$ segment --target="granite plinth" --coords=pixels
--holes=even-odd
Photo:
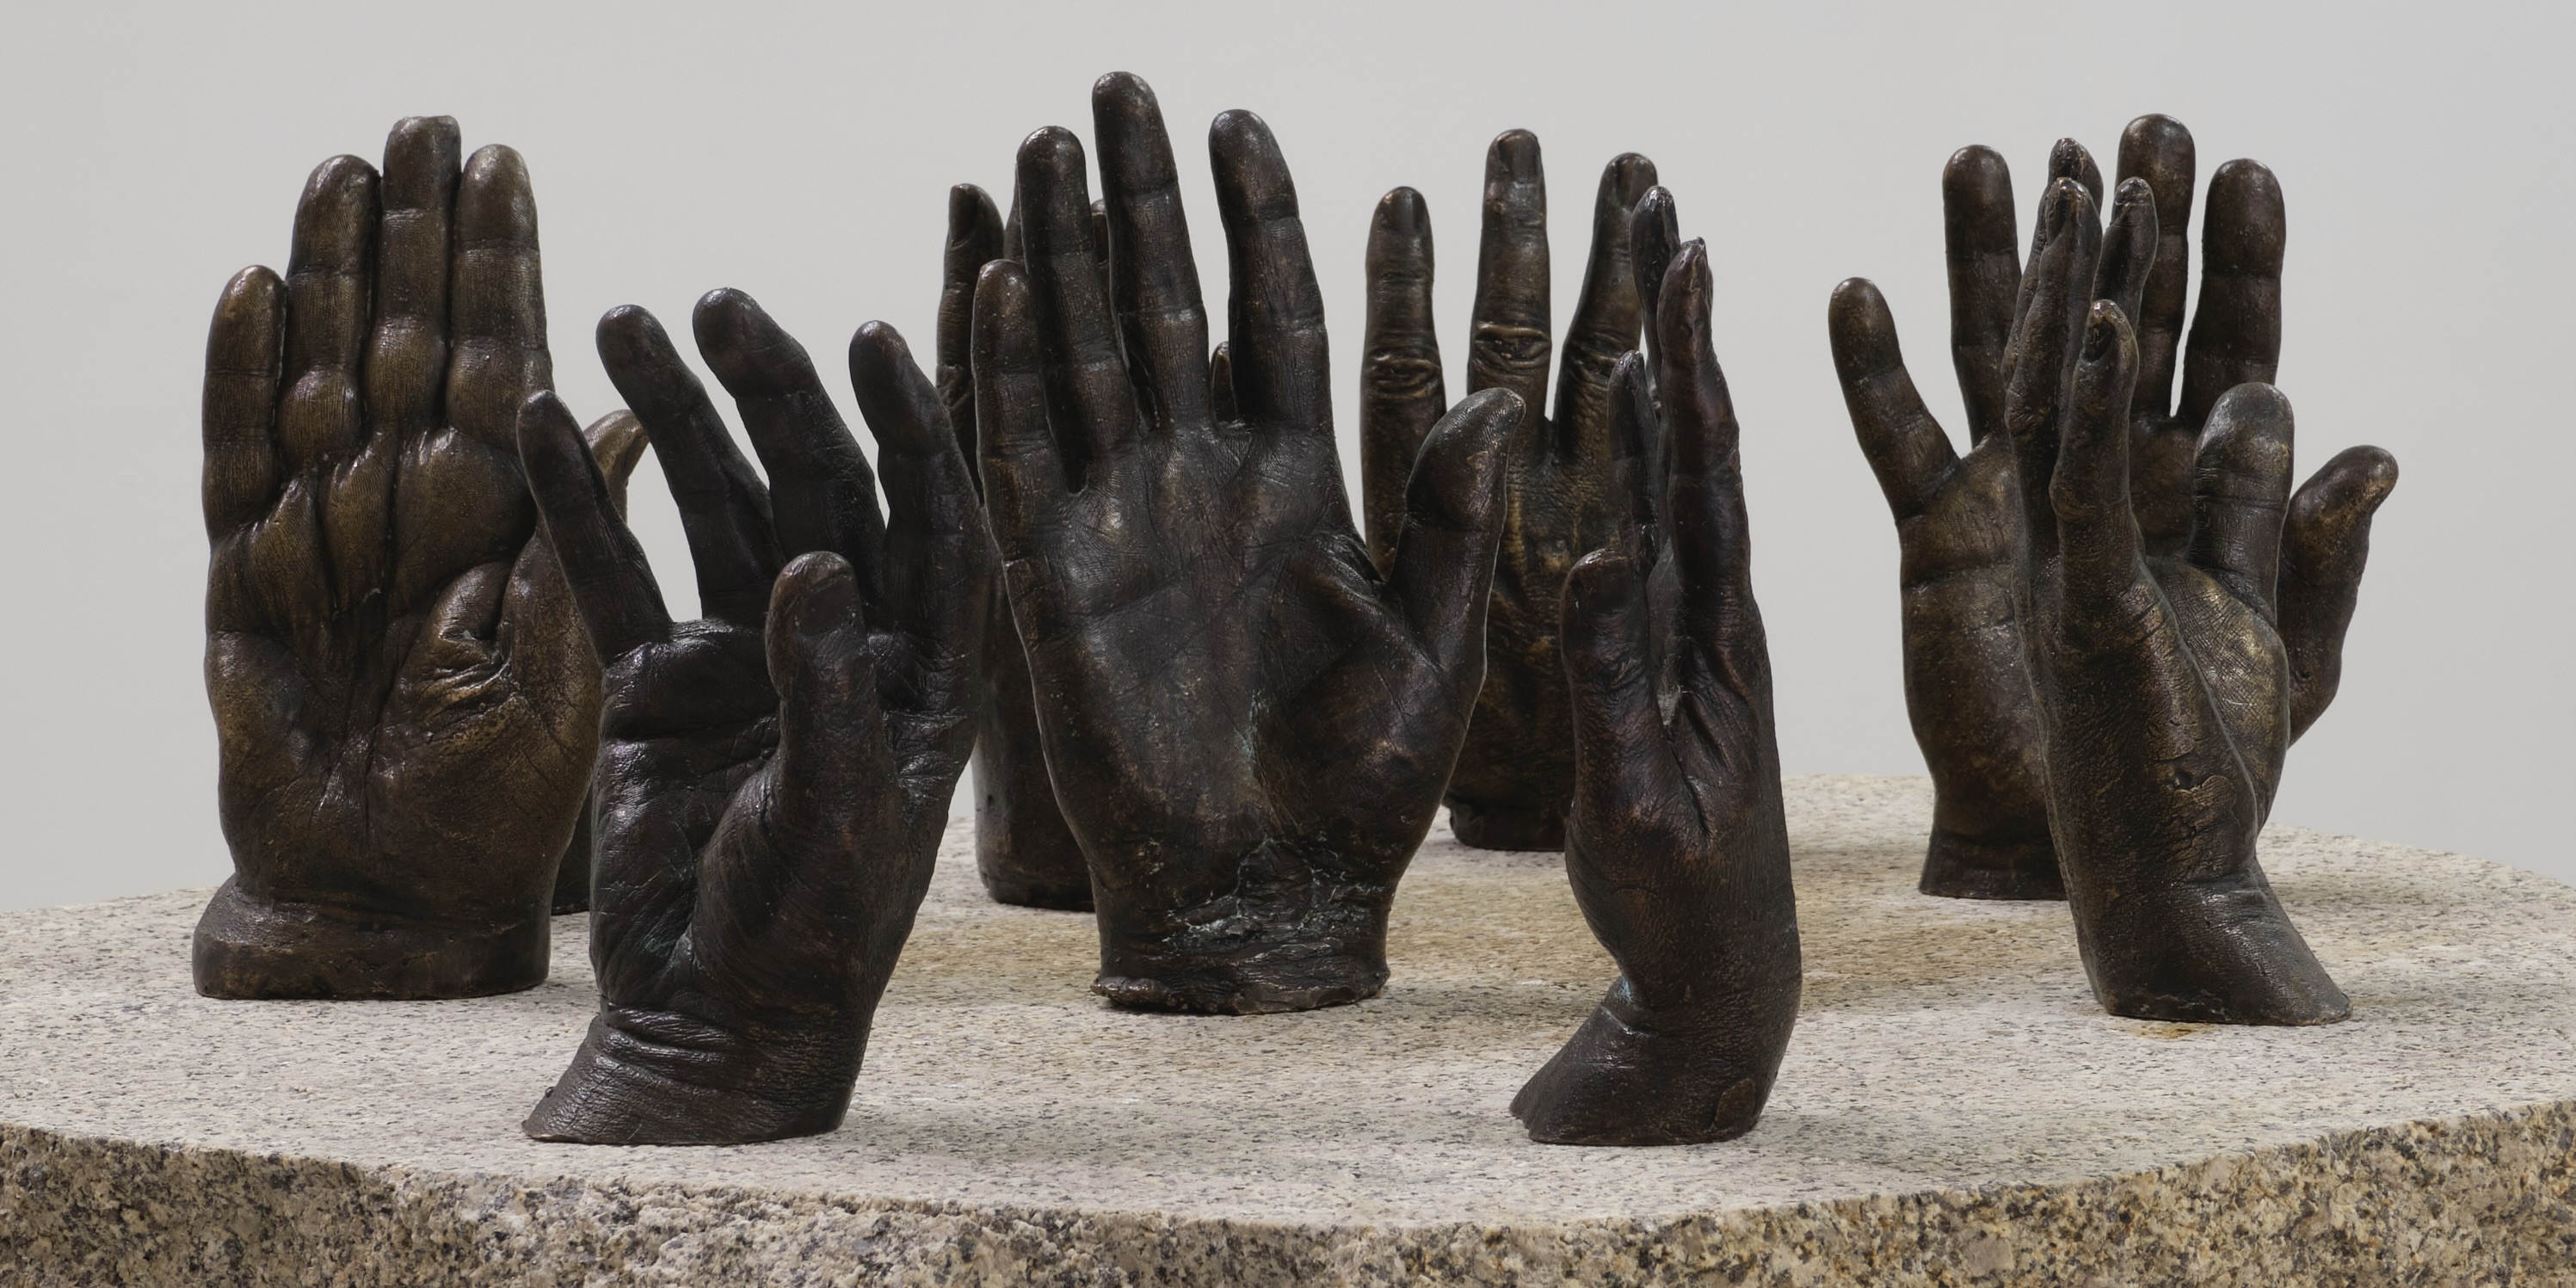
[[[1915,893],[1930,795],[1917,779],[1807,778],[1788,787],[1808,979],[1799,1029],[1761,1127],[1729,1144],[1647,1151],[1534,1145],[1505,1111],[1512,1094],[1586,1015],[1610,975],[1551,856],[1467,852],[1436,830],[1396,901],[1385,996],[1321,1013],[1188,1018],[1107,1011],[1088,991],[1097,953],[1087,916],[991,905],[976,885],[969,832],[953,829],[932,894],[886,997],[848,1124],[832,1136],[735,1149],[594,1148],[529,1142],[517,1125],[575,1048],[593,1004],[580,920],[559,920],[553,979],[526,994],[448,1003],[221,1003],[193,995],[186,952],[202,891],[0,916],[0,1279],[13,1284],[1172,1284],[1181,1283],[2558,1284],[2576,1275],[2576,889],[2476,860],[2276,827],[2262,855],[2285,902],[2355,1005],[2350,1022],[2318,1029],[2239,1029],[2126,1021],[2102,1015],[2085,989],[2063,905],[1935,900]]]

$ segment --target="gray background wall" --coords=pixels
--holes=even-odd
[[[967,179],[1004,192],[1017,139],[1049,122],[1089,131],[1088,84],[1111,68],[1147,76],[1175,126],[1208,288],[1221,291],[1223,256],[1198,132],[1222,108],[1262,111],[1292,161],[1336,332],[1345,442],[1351,431],[1364,230],[1376,196],[1402,182],[1427,193],[1443,255],[1438,301],[1459,388],[1484,144],[1512,125],[1539,132],[1554,179],[1558,312],[1571,310],[1598,167],[1624,148],[1649,153],[1714,257],[1719,348],[1737,397],[1789,770],[1920,773],[1900,702],[1892,528],[1846,424],[1823,336],[1826,293],[1844,275],[1871,275],[1888,291],[1933,407],[1959,424],[1946,361],[1938,170],[1954,147],[1983,141],[2007,154],[2029,205],[2050,142],[2071,133],[2108,159],[2128,118],[2163,110],[2194,128],[2204,166],[2253,155],[2281,174],[2291,213],[2284,368],[2308,466],[2357,441],[2394,450],[2405,478],[2382,518],[2339,704],[2294,753],[2276,819],[2484,855],[2576,881],[2561,808],[2571,768],[2565,501],[2576,460],[2568,403],[2570,10],[2559,6],[1643,6],[1397,5],[778,8],[748,4],[497,5],[15,6],[0,22],[0,263],[0,542],[0,809],[0,908],[65,902],[217,881],[227,866],[213,811],[214,740],[198,676],[204,547],[195,498],[202,329],[219,286],[244,263],[283,264],[294,200],[310,167],[336,151],[373,157],[399,115],[453,113],[471,146],[504,140],[528,156],[538,190],[559,385],[585,415],[614,404],[589,344],[600,311],[638,301],[676,322],[709,287],[746,288],[827,359],[864,318],[889,319],[927,352],[946,186]],[[636,484],[638,521],[682,610],[691,602],[677,525],[651,466]]]

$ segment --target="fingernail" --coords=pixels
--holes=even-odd
[[[1387,193],[1382,199],[1378,208],[1378,225],[1390,232],[1408,238],[1420,237],[1427,220],[1426,203],[1419,192],[1409,187],[1399,187]]]
[[[1510,130],[1498,137],[1493,146],[1503,169],[1513,181],[1525,183],[1540,180],[1542,173],[1539,144],[1535,135],[1527,130]]]
[[[2083,349],[2083,359],[2087,362],[2101,362],[2109,354],[2116,340],[2119,308],[2109,301],[2095,301],[2089,311]]]
[[[1611,163],[1614,173],[1613,190],[1620,204],[1632,207],[1646,190],[1654,187],[1657,181],[1657,172],[1653,162],[1641,154],[1627,153],[1619,156]]]

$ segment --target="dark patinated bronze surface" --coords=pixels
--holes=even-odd
[[[412,117],[391,130],[382,172],[353,156],[334,157],[313,171],[298,208],[287,274],[247,268],[225,288],[209,336],[203,415],[203,501],[209,536],[206,678],[220,743],[219,813],[236,869],[203,913],[192,947],[196,987],[216,997],[443,998],[526,989],[545,978],[550,900],[590,775],[600,707],[598,667],[536,520],[513,440],[519,403],[550,384],[534,201],[522,159],[497,144],[463,160],[453,120]],[[631,422],[613,416],[593,428],[612,467],[632,468]]]
[[[1468,389],[1509,388],[1529,407],[1532,427],[1508,462],[1503,525],[1487,622],[1486,679],[1446,796],[1453,832],[1463,844],[1494,850],[1558,850],[1564,843],[1564,809],[1572,793],[1574,749],[1558,645],[1558,597],[1574,560],[1608,542],[1608,381],[1618,356],[1638,345],[1641,306],[1628,246],[1631,210],[1657,177],[1651,161],[1631,153],[1612,159],[1598,184],[1584,285],[1561,356],[1553,416],[1545,416],[1552,324],[1546,197],[1539,141],[1526,130],[1497,136],[1487,154],[1477,286],[1469,339]],[[1425,202],[1413,188],[1398,188],[1381,199],[1367,247],[1368,313],[1360,400],[1364,499],[1371,553],[1385,568],[1403,521],[1409,481],[1419,448],[1447,407],[1432,307],[1433,237]]]
[[[1621,974],[1569,1043],[1525,1085],[1511,1106],[1535,1140],[1565,1144],[1656,1145],[1726,1140],[1752,1130],[1768,1097],[1797,1017],[1802,975],[1765,632],[1753,593],[1736,421],[1711,338],[1711,280],[1704,246],[1694,240],[1671,257],[1654,316],[1656,380],[1642,354],[1622,359],[1612,385],[1611,484],[1624,538],[1576,564],[1564,591],[1562,627],[1576,751],[1576,781],[1564,860],[1579,906]]]
[[[1496,389],[1465,399],[1427,437],[1389,572],[1379,573],[1352,520],[1334,446],[1322,305],[1287,168],[1268,127],[1247,111],[1219,115],[1209,138],[1233,281],[1226,360],[1214,364],[1169,141],[1153,94],[1137,77],[1112,74],[1094,88],[1111,271],[1103,290],[1081,144],[1064,129],[1039,130],[1021,146],[1017,178],[1025,261],[987,264],[977,291],[973,354],[985,494],[1034,682],[1040,730],[1058,801],[1090,861],[1103,953],[1096,989],[1122,1007],[1223,1013],[1304,1009],[1371,997],[1383,984],[1385,918],[1397,881],[1433,818],[1479,683],[1504,455],[1523,418],[1518,396]]]
[[[568,1069],[524,1124],[536,1139],[625,1144],[735,1143],[827,1132],[844,1118],[876,1006],[929,885],[949,797],[974,739],[973,691],[991,578],[991,542],[938,394],[892,328],[870,322],[850,344],[851,378],[876,443],[889,509],[880,515],[873,474],[801,347],[741,292],[717,291],[700,302],[694,324],[701,353],[734,398],[767,475],[765,485],[733,444],[704,390],[648,312],[622,307],[601,320],[598,345],[612,378],[646,426],[682,514],[708,618],[672,623],[642,553],[550,395],[530,399],[519,425],[528,474],[606,676],[596,803],[597,868],[591,939],[601,1009]]]
[[[2031,294],[2020,265],[2009,170],[1993,150],[1972,146],[1951,157],[1943,177],[1952,322],[1951,350],[1969,423],[1970,450],[1958,455],[1924,407],[1902,362],[1891,313],[1874,285],[1854,278],[1837,289],[1829,315],[1833,347],[1853,425],[1897,520],[1907,707],[1936,789],[1935,816],[1920,887],[1930,895],[1979,898],[2060,898],[2065,894],[2049,829],[2041,739],[2012,609],[2021,521],[2002,424],[2009,343]],[[2214,175],[2207,201],[2200,306],[2182,343],[2196,155],[2189,132],[2171,118],[2149,115],[2128,125],[2119,149],[2120,207],[2140,210],[2106,246],[2094,291],[2136,319],[2140,355],[2130,434],[2132,506],[2149,554],[2178,555],[2192,538],[2191,478],[2200,436],[2220,395],[2238,383],[2271,381],[2277,371],[2285,217],[2279,187],[2268,170],[2251,161],[2231,161]],[[2382,453],[2340,456],[2302,488],[2290,515],[2278,626],[2293,659],[2291,735],[2302,733],[2331,702],[2366,545],[2368,521],[2395,474]],[[2049,178],[2072,180],[2098,202],[2103,180],[2089,153],[2069,139],[2053,150]],[[2171,401],[2178,367],[2182,398]]]
[[[1001,903],[1086,911],[1093,905],[1088,864],[1056,803],[1043,755],[1027,662],[1005,596],[995,593],[985,630],[977,706],[977,738],[973,759],[978,871],[987,892]],[[975,283],[983,265],[999,257],[1018,258],[1016,246],[1006,246],[1006,225],[989,196],[974,184],[959,184],[951,191],[938,320],[936,368],[938,389],[967,460],[973,461],[976,414],[970,352]]]
[[[2134,291],[2095,300],[2097,267],[2154,238],[2154,207],[2126,185],[2107,239],[2089,193],[2063,178],[2048,191],[2007,370],[2003,419],[2023,522],[2015,604],[2043,750],[2049,818],[2088,975],[2103,1006],[2118,1015],[2162,1020],[2305,1025],[2342,1019],[2349,1004],[2295,929],[2256,861],[2256,846],[2296,724],[2293,649],[2283,642],[2280,579],[2290,514],[2355,534],[2395,480],[2393,461],[2373,448],[2344,452],[2298,502],[2290,496],[2293,433],[2289,402],[2268,383],[2240,382],[2213,399],[2190,476],[2188,538],[2179,553],[2155,553],[2134,498],[2132,393],[2142,361],[2124,306]],[[2359,581],[2359,538],[2343,552],[2346,594]],[[2104,279],[2121,288],[2136,280],[2114,268]]]

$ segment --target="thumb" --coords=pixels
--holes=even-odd
[[[2341,652],[2367,559],[2369,534],[2374,514],[2397,483],[2398,468],[2393,456],[2378,447],[2358,446],[2339,453],[2292,497],[2283,531],[2278,624],[2290,662],[2292,739],[2304,733],[2332,701],[2339,685]]]
[[[584,440],[603,476],[612,505],[622,518],[626,512],[628,484],[640,461],[648,441],[641,422],[631,411],[621,408],[600,417],[582,431]]]
[[[1516,393],[1499,387],[1473,393],[1435,423],[1411,471],[1400,532],[1393,548],[1388,577],[1396,603],[1436,667],[1451,673],[1471,661],[1481,664],[1486,610],[1503,519],[1500,494],[1508,453],[1519,450],[1526,427],[1525,401]]]
[[[1560,630],[1572,711],[1576,769],[1572,816],[1577,833],[1598,838],[1627,830],[1632,820],[1690,802],[1666,734],[1656,693],[1644,570],[1633,552],[1614,548],[1592,552],[1570,570],[1562,599]]]
[[[837,553],[817,550],[798,557],[777,577],[764,632],[768,667],[779,702],[773,826],[810,836],[848,831],[850,812],[892,781],[893,766],[862,614],[857,580],[851,565]]]

